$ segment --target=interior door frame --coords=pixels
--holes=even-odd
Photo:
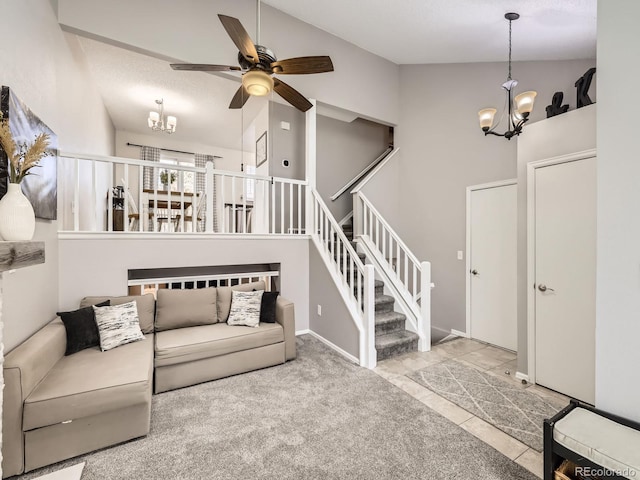
[[[452,333],[467,338],[471,338],[471,251],[471,196],[474,191],[484,190],[508,186],[517,185],[517,179],[508,179],[499,181],[469,186],[466,189],[466,256],[465,263],[466,267],[465,274],[466,296],[466,332],[458,332],[452,329]]]
[[[535,291],[533,287],[536,281],[535,262],[536,233],[535,226],[535,186],[535,169],[566,163],[578,161],[596,157],[596,148],[574,153],[531,162],[527,164],[527,344],[528,382],[536,384],[536,342]]]

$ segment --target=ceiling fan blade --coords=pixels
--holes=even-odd
[[[278,79],[274,79],[274,90],[282,97],[293,106],[304,113],[314,105],[296,90],[294,88]]]
[[[243,85],[241,85],[234,96],[229,106],[230,109],[241,109],[244,105],[250,96],[250,95]]]
[[[274,73],[281,74],[311,74],[329,72],[334,70],[330,56],[307,56],[287,59],[273,62],[271,65]]]
[[[236,46],[248,62],[256,63],[259,62],[259,57],[255,46],[248,33],[237,18],[219,14],[218,16],[224,28]]]
[[[175,70],[190,71],[241,71],[241,67],[236,66],[216,65],[208,64],[170,64],[171,68]]]

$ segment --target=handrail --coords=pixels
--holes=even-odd
[[[376,367],[377,356],[375,346],[375,296],[374,292],[375,272],[373,266],[364,264],[315,188],[311,193],[311,198],[313,202],[313,226],[312,237],[342,296],[355,322],[359,332],[359,348],[360,364],[368,368]]]
[[[353,258],[354,262],[357,266],[359,271],[364,272],[364,265],[360,258],[341,228],[320,196],[316,190],[312,190],[312,195],[325,214],[329,222],[337,235],[346,247],[346,249]]]
[[[334,201],[360,181],[360,179],[366,175],[379,165],[390,153],[394,151],[394,147],[389,147],[370,164],[366,167],[351,180],[334,194],[330,197],[332,201]]]
[[[382,161],[377,164],[375,168],[370,171],[367,175],[350,193],[353,194],[358,193],[387,163],[392,158],[397,154],[400,148],[394,148],[393,151],[388,154]]]
[[[415,323],[420,337],[419,344],[419,351],[428,351],[430,347],[430,304],[431,296],[430,292],[433,287],[431,280],[431,266],[429,262],[420,262],[389,224],[362,192],[356,192],[353,197],[354,201],[354,227],[358,228],[357,234],[364,247],[371,252],[372,260],[378,263],[382,271],[407,307],[415,318]]]
[[[421,263],[409,248],[402,240],[389,224],[373,205],[364,193],[360,192],[358,195],[366,206],[383,226],[387,230],[389,234],[397,243],[401,249],[405,251],[408,257],[412,262],[418,266],[420,272],[420,263]]]

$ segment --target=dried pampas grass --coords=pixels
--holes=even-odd
[[[41,159],[49,154],[46,149],[49,145],[49,134],[43,133],[36,136],[34,141],[31,145],[23,144],[17,145],[10,130],[8,120],[2,118],[2,114],[0,112],[0,145],[9,158],[10,170],[9,181],[12,183],[20,183],[26,176],[31,174],[30,170],[38,166]]]

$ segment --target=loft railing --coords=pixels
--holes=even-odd
[[[420,338],[419,349],[425,351],[430,349],[430,329],[431,321],[430,314],[431,292],[433,285],[431,281],[431,267],[430,262],[420,262],[399,236],[363,193],[359,191],[354,194],[354,229],[356,237],[371,253],[374,259],[384,272],[410,312],[409,318]]]
[[[60,230],[76,232],[105,232],[172,233],[177,232],[238,234],[274,234],[297,235],[306,233],[304,206],[307,185],[305,181],[248,174],[214,169],[210,161],[203,168],[192,165],[154,162],[118,157],[63,153],[59,157],[59,190],[61,217]],[[162,188],[162,179],[168,183],[168,189]]]
[[[313,225],[312,238],[350,311],[358,329],[360,339],[359,343],[360,365],[370,368],[374,368],[376,364],[375,335],[375,275],[373,266],[364,264],[316,190],[312,190]]]

